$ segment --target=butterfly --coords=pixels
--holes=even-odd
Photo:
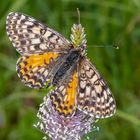
[[[52,29],[33,18],[27,15],[20,13],[10,13],[7,17],[6,26],[7,34],[10,40],[15,48],[21,55],[17,62],[16,68],[18,75],[24,84],[32,88],[39,89],[45,87],[47,82],[49,86],[53,86],[56,88],[50,92],[49,97],[56,111],[58,111],[62,116],[68,117],[72,115],[76,110],[76,108],[96,118],[106,118],[111,116],[115,113],[116,109],[115,102],[110,90],[105,82],[95,67],[86,56],[87,47],[86,42],[85,33],[84,29],[81,24],[74,24],[71,30],[71,41],[68,40],[60,34]]]

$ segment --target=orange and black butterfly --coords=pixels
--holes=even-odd
[[[10,13],[7,18],[6,28],[9,38],[13,44],[16,49],[21,55],[17,63],[16,69],[19,77],[27,86],[38,89],[43,88],[48,82],[50,86],[55,86],[55,88],[50,94],[50,98],[55,109],[61,114],[67,117],[73,114],[77,108],[88,114],[97,118],[104,118],[112,116],[115,112],[116,109],[115,102],[109,89],[107,85],[100,75],[97,70],[94,66],[89,60],[86,55],[86,51],[87,47],[84,29],[80,24],[74,24],[72,28],[71,41],[69,41],[57,32],[38,21],[31,17],[20,13]]]

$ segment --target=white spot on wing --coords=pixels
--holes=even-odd
[[[32,22],[26,21],[25,24],[27,25],[31,25],[32,27],[33,23]]]
[[[59,89],[61,92],[65,87],[64,86],[60,86]]]
[[[55,34],[54,36],[50,38],[50,42],[54,43],[58,43],[56,42],[57,36]]]
[[[24,15],[21,15],[21,20],[26,18],[25,17]]]
[[[83,90],[86,86],[86,81],[80,81],[80,86]]]
[[[48,70],[44,70],[46,71],[44,73],[45,77],[48,76]]]
[[[95,74],[91,80],[91,83],[94,83],[98,78],[99,77]]]
[[[79,96],[81,98],[83,98],[85,93],[80,93]]]
[[[102,91],[102,86],[100,85],[95,85],[95,89],[97,93],[101,93]]]
[[[90,96],[91,88],[92,87],[88,86],[86,88],[86,96]]]
[[[90,70],[86,72],[87,76],[90,78],[93,74],[94,73],[92,69],[90,69]]]
[[[40,28],[38,27],[33,27],[32,30],[32,32],[36,34],[40,34]]]
[[[46,69],[44,67],[40,69],[39,72],[41,73]]]
[[[32,39],[32,44],[39,44],[40,43],[40,39]]]
[[[48,39],[48,37],[53,33],[47,30],[45,34],[44,33],[44,37]]]
[[[40,44],[40,49],[45,50],[46,50],[46,44]]]
[[[33,44],[31,47],[30,45],[30,50],[34,51],[35,49]]]

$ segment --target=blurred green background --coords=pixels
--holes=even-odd
[[[31,16],[43,22],[69,39],[71,26],[78,21],[77,17],[76,8],[79,7],[81,14],[81,24],[85,27],[88,43],[88,55],[91,60],[96,66],[99,71],[107,82],[115,98],[117,106],[117,113],[112,117],[107,119],[103,119],[95,124],[100,127],[100,132],[94,131],[88,134],[90,140],[140,140],[140,0],[66,0],[1,0],[0,5],[0,140],[37,140],[41,139],[43,135],[32,126],[37,120],[36,115],[39,105],[42,101],[43,96],[47,94],[42,91],[37,91],[24,86],[24,85],[17,76],[16,69],[15,71],[16,62],[19,56],[14,47],[13,47],[6,34],[5,27],[6,17],[8,13],[12,11],[17,12],[22,12]],[[120,47],[118,50],[111,47],[107,47],[109,45],[113,45],[116,44]],[[100,47],[100,45],[105,45],[106,47]],[[93,47],[97,45],[99,47]]]

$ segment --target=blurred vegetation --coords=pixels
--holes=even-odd
[[[46,93],[42,91],[37,91],[24,86],[18,77],[15,69],[16,63],[19,56],[15,49],[10,42],[6,34],[5,25],[7,14],[12,11],[17,12],[22,12],[31,16],[41,21],[62,34],[69,39],[71,26],[78,21],[77,17],[76,8],[79,7],[81,14],[81,24],[85,27],[88,43],[88,56],[95,65],[109,85],[115,98],[117,106],[117,112],[115,116],[107,119],[103,119],[95,124],[100,127],[99,132],[94,131],[89,134],[88,135],[91,140],[140,140],[140,1],[138,0],[65,0],[1,0],[0,5],[0,140],[29,140],[31,139],[36,140],[41,139],[43,135],[32,126],[37,121],[36,114],[43,97]],[[111,47],[107,47],[109,45],[113,45],[116,44],[120,47],[118,50]],[[105,45],[106,47],[94,47],[94,45]]]

